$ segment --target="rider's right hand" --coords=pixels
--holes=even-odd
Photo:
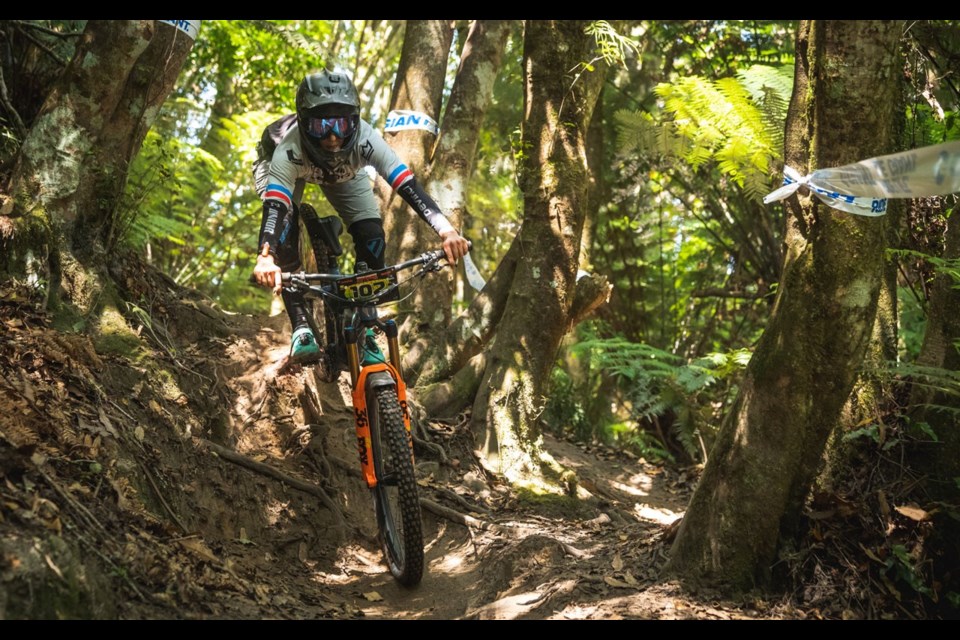
[[[275,294],[280,293],[282,280],[281,273],[281,269],[275,264],[273,256],[269,254],[269,246],[265,244],[261,253],[257,258],[257,262],[253,274],[253,278],[258,285],[268,288],[272,288]]]

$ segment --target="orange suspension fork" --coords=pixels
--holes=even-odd
[[[370,426],[366,394],[366,385],[368,376],[375,373],[385,371],[389,373],[396,383],[397,395],[402,413],[405,428],[409,433],[411,429],[409,410],[406,395],[406,385],[396,370],[391,364],[379,363],[363,367],[359,372],[352,390],[352,401],[354,408],[357,443],[362,473],[368,487],[373,488],[377,483],[373,462]],[[413,455],[411,438],[411,456]]]

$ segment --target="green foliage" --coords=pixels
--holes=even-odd
[[[764,133],[772,149],[782,149],[784,141],[784,127],[793,85],[793,65],[774,66],[755,65],[738,72],[737,78],[757,106]]]
[[[936,273],[942,274],[948,276],[953,282],[952,288],[960,289],[960,259],[948,259],[909,249],[887,249],[887,254],[897,258],[911,257],[919,259],[924,261],[931,265]]]
[[[667,160],[682,159],[695,170],[708,162],[715,162],[721,174],[729,177],[746,192],[747,196],[759,202],[770,190],[770,168],[780,157],[783,124],[792,89],[792,68],[755,65],[739,72],[737,78],[722,78],[715,80],[694,76],[656,85],[655,92],[662,101],[665,120],[657,124],[652,117],[645,117],[622,110],[614,115],[621,129],[618,138],[620,152],[653,152]]]
[[[676,458],[656,435],[645,429],[639,428],[635,422],[619,422],[607,425],[608,439],[611,444],[649,460],[664,460],[675,464]]]
[[[176,135],[165,135],[169,122],[162,122],[149,133],[143,148],[132,166],[126,192],[121,204],[122,242],[147,256],[179,283],[197,288],[234,309],[252,311],[263,307],[263,298],[246,282],[255,259],[256,237],[259,230],[259,200],[253,189],[252,170],[256,143],[263,128],[276,114],[255,111],[213,122],[204,145],[197,146]],[[218,158],[206,150],[206,146],[229,150]]]
[[[931,588],[926,584],[927,580],[924,576],[922,570],[910,553],[905,545],[896,544],[891,547],[891,554],[885,562],[885,574],[895,580],[901,580],[917,593],[928,596],[932,594]]]
[[[897,288],[899,318],[898,343],[898,352],[905,361],[915,361],[920,352],[926,327],[926,312],[922,302],[908,287],[901,286]]]
[[[666,435],[655,427],[669,426],[669,435],[680,443],[686,455],[694,459],[699,458],[703,450],[702,437],[712,439],[715,418],[713,402],[721,401],[730,393],[732,389],[716,390],[717,381],[734,378],[749,360],[750,353],[744,349],[725,353],[716,353],[688,362],[675,355],[648,345],[614,337],[605,338],[588,335],[570,347],[570,353],[590,363],[590,372],[586,382],[576,386],[565,372],[554,372],[554,385],[548,404],[548,422],[565,425],[581,441],[596,438],[629,446],[641,455],[669,457],[669,443],[662,441]],[[599,379],[608,382],[606,396],[621,397],[622,414],[626,419],[600,425],[590,423],[586,418],[586,399],[591,398]]]
[[[930,409],[960,416],[960,372],[936,367],[925,366],[914,363],[899,361],[885,362],[883,368],[867,370],[869,373],[907,381],[914,387],[930,390],[949,398],[957,398],[956,406],[922,405]]]
[[[551,371],[550,393],[547,399],[543,416],[547,423],[559,434],[571,434],[577,441],[590,442],[595,436],[594,427],[588,419],[583,398],[579,397],[575,386],[568,373],[562,367],[556,367]]]
[[[593,36],[597,45],[597,56],[610,65],[622,65],[626,63],[628,51],[638,56],[641,51],[641,44],[635,39],[621,35],[609,22],[600,20],[590,23],[585,30],[587,34]]]
[[[141,250],[152,242],[158,241],[183,246],[193,239],[192,213],[188,207],[222,167],[218,160],[175,137],[165,137],[153,130],[148,133],[141,150],[131,167],[125,194],[118,208],[118,241]]]

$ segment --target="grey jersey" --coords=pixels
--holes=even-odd
[[[337,152],[321,152],[322,163],[316,165],[308,159],[303,152],[297,124],[293,124],[275,150],[271,161],[258,166],[256,170],[257,190],[263,200],[276,199],[288,207],[302,194],[302,182],[328,186],[352,180],[361,169],[370,165],[395,190],[412,178],[413,174],[376,130],[365,121],[361,120],[355,139],[350,147]]]

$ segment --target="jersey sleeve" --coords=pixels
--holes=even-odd
[[[261,198],[265,203],[270,200],[274,200],[288,208],[293,206],[295,187],[297,182],[301,177],[303,165],[299,152],[292,137],[298,135],[294,127],[285,137],[277,147],[273,154],[265,180],[266,184],[261,194]]]
[[[384,180],[414,209],[419,216],[433,228],[438,235],[454,230],[449,221],[429,195],[424,192],[417,182],[413,173],[377,131],[367,125],[369,130],[361,154]]]
[[[365,122],[361,122],[361,131],[364,135],[361,144],[361,157],[396,191],[406,182],[414,177],[412,171],[401,161],[399,157],[378,132]]]

